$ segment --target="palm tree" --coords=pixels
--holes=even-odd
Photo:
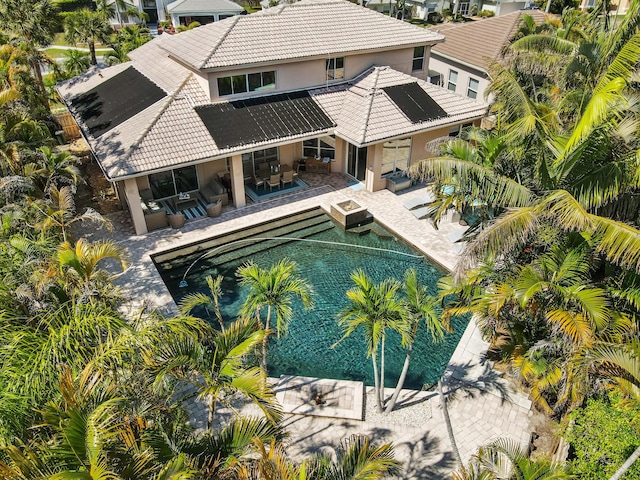
[[[73,245],[65,240],[58,250],[57,259],[63,286],[81,301],[98,299],[102,301],[117,297],[118,292],[111,283],[117,276],[99,267],[99,263],[109,260],[117,262],[123,271],[127,269],[128,265],[123,249],[111,241],[101,241],[92,244],[82,238]]]
[[[219,305],[219,300],[223,293],[221,286],[223,280],[223,276],[219,275],[214,280],[212,276],[207,276],[206,280],[209,290],[210,295],[206,295],[202,293],[197,292],[189,294],[182,298],[178,306],[183,315],[188,315],[192,313],[194,309],[200,308],[204,307],[208,314],[214,313],[221,331],[225,330],[224,321],[222,317]]]
[[[212,432],[215,410],[218,401],[225,401],[228,396],[238,392],[255,402],[271,421],[277,421],[280,413],[274,394],[270,387],[262,370],[257,367],[247,367],[244,362],[247,356],[254,352],[265,336],[264,330],[256,330],[256,323],[252,320],[238,320],[223,331],[211,331],[212,340],[208,343],[202,342],[190,335],[182,335],[167,339],[165,343],[146,350],[145,357],[147,364],[157,377],[157,381],[162,382],[167,376],[195,385],[199,398],[206,398],[208,407],[207,431]]]
[[[65,56],[63,64],[65,76],[73,77],[81,74],[88,70],[91,64],[90,61],[90,56],[84,51],[77,49],[70,49],[65,52]]]
[[[286,332],[293,315],[292,303],[295,298],[299,299],[306,310],[314,305],[312,299],[313,290],[306,280],[299,276],[296,263],[288,259],[284,258],[268,269],[261,269],[258,265],[251,261],[240,267],[236,273],[240,285],[250,288],[246,298],[241,308],[240,314],[248,317],[254,315],[261,322],[261,310],[266,307],[267,311],[264,326],[266,332],[262,346],[261,368],[266,372],[268,339],[271,329],[272,314],[275,314],[276,324],[275,329],[279,338]]]
[[[71,43],[77,44],[78,43],[85,44],[89,47],[92,66],[97,64],[95,45],[98,41],[102,43],[106,42],[111,31],[111,26],[104,19],[101,13],[86,9],[82,9],[71,13],[65,18],[65,38]]]
[[[49,193],[49,199],[35,201],[31,203],[33,207],[39,214],[40,218],[36,226],[43,234],[52,229],[59,229],[64,241],[67,241],[68,230],[74,223],[82,221],[88,221],[100,226],[105,226],[108,230],[112,228],[109,220],[105,218],[93,209],[87,208],[83,214],[79,215],[75,215],[75,205],[73,197],[73,189],[69,186],[64,186],[59,189],[55,185],[51,185]]]
[[[3,26],[3,32],[9,34],[15,44],[23,49],[25,53],[29,53],[32,72],[39,87],[41,96],[46,99],[46,90],[42,79],[41,68],[42,55],[38,54],[40,48],[48,46],[51,42],[57,27],[57,13],[55,8],[49,0],[3,0],[0,4],[0,21]]]
[[[516,442],[510,439],[500,439],[484,447],[481,447],[467,467],[460,468],[453,475],[453,480],[487,480],[502,479],[535,480],[569,479],[574,477],[564,472],[562,465],[556,465],[544,459],[535,461],[530,459]]]
[[[40,190],[45,194],[50,191],[51,186],[55,186],[61,188],[66,185],[75,185],[84,181],[81,176],[80,170],[77,166],[80,162],[78,158],[66,151],[56,151],[47,146],[42,146],[37,151],[38,156],[37,159],[40,166],[32,175],[37,178],[36,183]]]
[[[403,367],[395,390],[386,408],[385,413],[391,412],[394,408],[398,397],[403,387],[409,367],[414,344],[417,334],[420,322],[424,320],[426,328],[430,333],[434,342],[441,340],[444,336],[444,327],[439,318],[438,306],[437,299],[428,295],[426,286],[420,284],[418,280],[416,271],[410,268],[405,274],[405,293],[409,310],[408,318],[409,326],[407,353]]]
[[[349,336],[356,330],[364,330],[365,339],[367,346],[367,356],[371,357],[373,368],[375,397],[378,411],[382,413],[384,404],[385,354],[386,330],[389,328],[401,334],[403,345],[407,345],[409,341],[409,334],[408,309],[404,300],[399,297],[400,283],[393,279],[387,279],[378,284],[374,284],[363,270],[355,270],[350,277],[356,286],[345,293],[351,303],[338,314],[338,322],[344,329],[343,339]],[[378,369],[378,352],[380,352],[380,369]]]

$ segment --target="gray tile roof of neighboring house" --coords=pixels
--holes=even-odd
[[[373,67],[357,78],[346,84],[341,89],[337,86],[313,90],[312,95],[337,123],[336,134],[347,139],[354,144],[360,146],[435,128],[449,124],[480,118],[485,114],[487,105],[456,94],[448,90],[420,80],[387,67]],[[415,82],[446,112],[447,116],[420,122],[412,122],[382,88]]]
[[[292,142],[332,131],[359,146],[374,142],[427,130],[451,123],[462,122],[481,117],[486,109],[486,105],[455,94],[447,90],[393,70],[389,67],[373,67],[350,82],[309,91],[312,98],[337,125],[334,129],[328,128],[259,141],[230,148],[219,148],[196,111],[196,106],[209,104],[208,99],[194,73],[188,73],[176,87],[174,79],[163,79],[164,87],[171,86],[166,97],[97,138],[86,136],[106,176],[113,180],[174,168],[179,165],[205,161],[280,143]],[[412,122],[388,96],[382,88],[391,86],[415,82],[447,113],[447,117],[421,122]],[[99,71],[93,70],[80,79],[59,85],[59,91],[67,103],[75,96],[88,90],[122,72],[132,64],[127,63]],[[150,67],[143,62],[141,71]],[[86,134],[86,125],[79,125]],[[137,61],[132,65],[138,69]],[[162,60],[157,63],[162,68]]]
[[[250,15],[237,16],[207,25],[173,36],[160,45],[174,56],[199,69],[255,64],[305,58],[340,55],[375,50],[383,50],[427,44],[434,44],[443,40],[444,36],[370,10],[345,0],[303,0],[296,3],[279,5]]]
[[[209,13],[228,12],[236,12],[240,13],[246,11],[240,5],[230,0],[178,0],[171,3],[167,6],[168,13],[177,14],[202,13],[211,12]]]
[[[451,23],[432,28],[440,31],[445,37],[445,42],[432,47],[432,56],[442,55],[444,57],[474,66],[486,71],[491,61],[498,59],[502,54],[505,46],[509,44],[510,40],[517,31],[522,16],[531,15],[538,24],[546,19],[546,14],[538,10],[521,10],[504,15],[476,20],[472,22],[462,23]]]

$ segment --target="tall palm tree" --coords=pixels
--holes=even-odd
[[[338,313],[338,322],[344,329],[343,339],[349,336],[356,330],[363,330],[367,347],[367,356],[371,357],[373,368],[375,396],[378,411],[382,413],[384,404],[385,356],[386,335],[389,328],[401,334],[403,346],[409,343],[409,334],[408,309],[405,301],[399,296],[400,283],[393,279],[387,279],[375,285],[363,270],[356,270],[350,275],[355,287],[345,292],[351,303]],[[378,358],[380,358],[380,367],[378,367]]]
[[[76,44],[79,43],[88,45],[90,52],[90,62],[92,66],[97,64],[95,45],[98,41],[102,43],[106,42],[111,31],[111,27],[100,12],[92,11],[88,9],[83,9],[71,13],[65,19],[65,36],[68,42]]]
[[[284,258],[268,269],[262,269],[255,263],[251,261],[240,267],[236,272],[240,285],[248,287],[247,297],[241,308],[241,315],[248,316],[254,316],[262,322],[261,310],[266,307],[266,318],[264,323],[265,335],[262,346],[261,368],[266,372],[267,362],[268,337],[271,330],[272,315],[275,315],[276,324],[275,329],[278,337],[285,334],[293,315],[292,305],[295,298],[299,299],[305,309],[313,307],[313,290],[311,286],[306,280],[299,276],[296,263],[289,259]]]
[[[403,387],[409,367],[415,341],[418,331],[419,324],[424,321],[426,329],[431,335],[434,342],[441,340],[444,336],[444,327],[439,315],[438,300],[434,297],[428,295],[426,286],[420,284],[417,276],[417,272],[413,269],[409,269],[405,274],[404,288],[409,312],[407,318],[409,325],[407,353],[403,367],[397,384],[394,392],[385,410],[385,414],[391,412],[394,408],[398,397]]]
[[[3,32],[8,33],[16,45],[21,45],[24,51],[29,53],[31,67],[35,79],[40,89],[40,94],[46,99],[46,91],[41,73],[41,62],[43,57],[38,54],[38,49],[50,45],[57,27],[57,12],[50,0],[3,0],[0,4],[0,21],[3,26]]]
[[[157,381],[161,382],[170,377],[195,385],[199,397],[206,399],[208,408],[207,431],[212,432],[216,404],[220,401],[226,402],[228,396],[238,392],[256,403],[271,422],[279,419],[280,411],[273,392],[267,381],[263,371],[259,368],[245,365],[245,358],[254,352],[265,336],[264,330],[256,330],[256,322],[252,320],[238,320],[223,331],[211,331],[212,338],[209,343],[202,342],[190,335],[183,335],[170,338],[162,345],[156,345],[145,352],[146,363],[157,377]]]

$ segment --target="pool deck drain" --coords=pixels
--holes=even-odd
[[[285,413],[355,420],[363,420],[363,404],[364,386],[362,382],[295,376],[281,376],[276,389],[276,396]]]

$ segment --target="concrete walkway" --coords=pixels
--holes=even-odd
[[[227,206],[220,217],[193,220],[179,230],[166,229],[135,237],[126,216],[115,217],[116,232],[106,235],[101,231],[87,234],[92,239],[107,236],[124,245],[132,262],[130,268],[117,281],[131,297],[133,313],[144,304],[168,314],[175,313],[176,308],[150,257],[152,254],[320,205],[328,212],[331,204],[350,199],[367,208],[378,221],[449,270],[454,267],[462,246],[451,241],[460,237],[465,228],[451,221],[443,221],[437,230],[427,221],[417,219],[403,204],[428,192],[424,186],[416,186],[396,194],[386,190],[373,193],[354,189],[343,174],[327,175],[300,174],[311,189],[237,209]],[[346,437],[355,433],[368,434],[377,442],[394,441],[397,456],[405,465],[404,479],[448,479],[455,466],[438,395],[423,391],[418,402],[414,391],[405,391],[397,410],[388,417],[372,419],[371,414],[362,421],[292,414],[287,417],[286,423],[289,433],[290,452],[295,455],[307,455],[314,452],[331,452]],[[513,391],[510,384],[483,359],[487,345],[482,340],[474,323],[470,322],[452,358],[444,376],[451,420],[460,452],[465,463],[478,447],[498,437],[510,437],[526,445],[529,441],[533,425],[530,403],[523,395]],[[205,410],[194,404],[195,415]]]

